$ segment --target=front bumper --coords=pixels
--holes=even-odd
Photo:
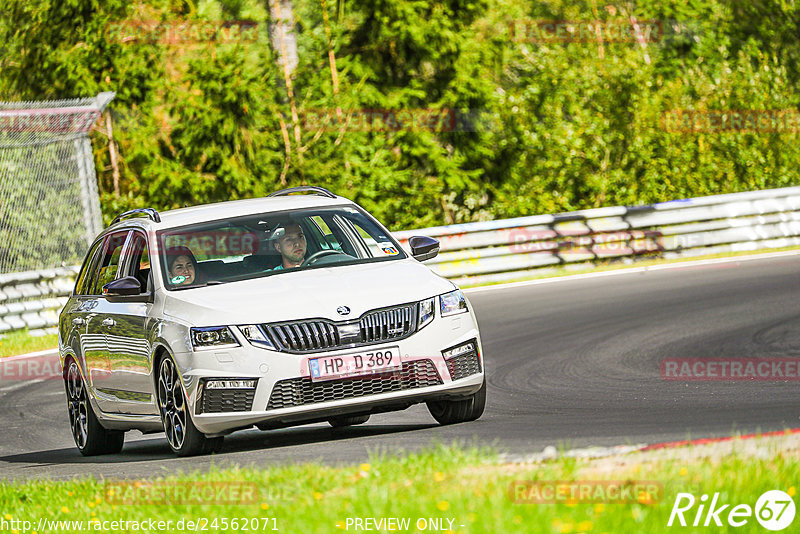
[[[472,314],[467,313],[438,319],[406,339],[363,347],[300,355],[272,351],[254,347],[235,331],[240,347],[222,350],[208,350],[174,354],[189,397],[188,407],[197,428],[206,435],[219,435],[256,425],[264,429],[323,420],[338,415],[399,410],[414,404],[431,400],[463,397],[476,393],[483,383],[485,371],[479,333]],[[403,368],[397,372],[363,377],[352,377],[323,382],[312,382],[309,376],[308,359],[323,355],[330,356],[391,346],[399,347]],[[209,379],[257,379],[254,390],[216,390],[211,393],[202,386]],[[455,360],[464,356],[445,360],[442,351],[474,339],[476,348],[473,363],[465,365],[455,365]]]

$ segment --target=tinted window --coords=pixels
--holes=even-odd
[[[94,268],[96,264],[98,253],[103,241],[101,240],[94,244],[87,255],[76,282],[75,291],[75,295],[84,295],[88,294],[88,290],[90,285],[93,280]]]
[[[102,287],[116,278],[122,249],[129,232],[115,233],[105,239],[94,283],[91,285],[90,294],[94,295],[98,295],[102,294]]]

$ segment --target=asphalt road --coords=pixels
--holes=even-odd
[[[488,405],[485,415],[476,422],[439,428],[422,405],[404,411],[376,416],[363,426],[335,430],[323,424],[266,432],[250,430],[227,436],[221,454],[185,459],[174,458],[163,436],[129,432],[122,454],[83,459],[74,446],[69,429],[64,390],[59,380],[0,383],[0,478],[65,478],[89,474],[110,478],[145,477],[217,466],[278,464],[314,460],[331,463],[364,461],[372,451],[418,450],[437,442],[489,445],[504,453],[523,454],[538,452],[548,445],[572,447],[604,446],[723,436],[736,432],[772,431],[800,427],[800,398],[797,381],[672,381],[661,378],[660,363],[664,358],[800,358],[800,256],[686,267],[474,292],[470,296],[481,326],[489,378]]]

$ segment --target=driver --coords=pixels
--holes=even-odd
[[[272,270],[282,270],[301,266],[305,256],[307,247],[305,236],[301,227],[295,223],[288,223],[280,227],[283,231],[276,239],[274,244],[275,248],[280,254],[283,262]]]

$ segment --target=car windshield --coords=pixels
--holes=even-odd
[[[407,257],[388,231],[359,208],[347,206],[261,214],[202,223],[158,232],[159,254],[166,288],[170,290],[191,288],[281,274],[300,270],[374,262],[393,261]]]

